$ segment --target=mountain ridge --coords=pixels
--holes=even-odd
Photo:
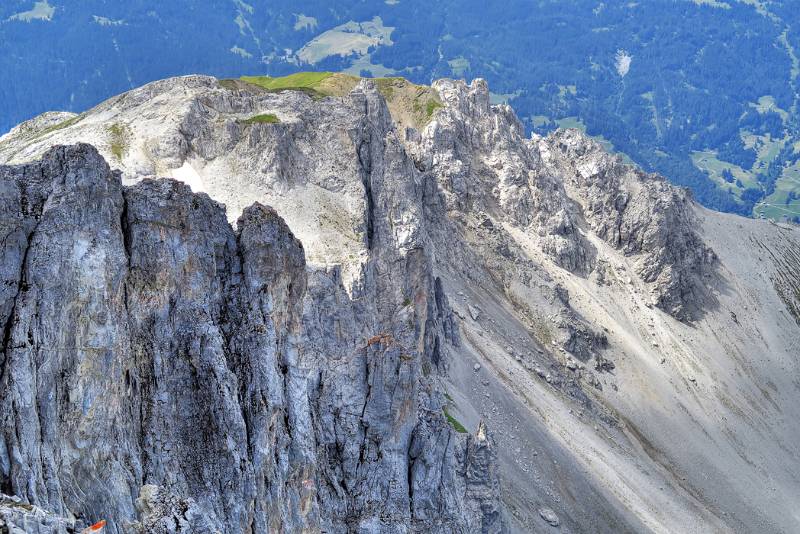
[[[796,278],[789,267],[800,237],[796,229],[712,212],[697,206],[687,193],[625,164],[576,130],[528,138],[509,105],[490,105],[487,83],[440,80],[431,85],[443,104],[420,129],[398,123],[375,81],[362,80],[344,95],[317,99],[298,91],[273,92],[221,85],[215,78],[193,76],[163,80],[118,96],[75,118],[55,115],[14,135],[0,140],[4,194],[3,224],[21,235],[17,254],[5,253],[4,325],[2,399],[32,399],[24,404],[0,403],[0,414],[40,427],[50,464],[38,461],[33,442],[5,432],[0,457],[2,491],[82,522],[109,516],[111,532],[164,531],[242,530],[250,518],[267,528],[349,531],[540,531],[554,525],[571,532],[745,532],[759,527],[789,533],[800,520],[785,513],[797,486],[796,377],[798,341]],[[76,500],[63,490],[79,477],[82,491],[109,492],[80,475],[92,461],[94,448],[69,441],[66,424],[78,423],[89,442],[106,450],[108,417],[85,413],[76,393],[99,388],[123,405],[140,403],[148,417],[135,415],[119,450],[133,460],[117,461],[114,473],[129,480],[125,498]],[[53,360],[46,349],[75,326],[85,343],[108,347],[99,361],[72,343]],[[210,490],[184,467],[189,459],[229,479],[231,491]],[[120,366],[111,379],[86,372],[79,364]],[[36,380],[31,369],[69,374],[74,380]],[[195,428],[213,429],[196,450]],[[237,476],[229,454],[243,457],[243,475]],[[278,121],[248,123],[247,119],[267,113]],[[753,495],[754,479],[774,489]],[[195,406],[191,396],[214,391],[223,388]],[[49,179],[57,196],[44,201]],[[99,284],[83,273],[105,272]],[[193,509],[173,526],[175,512]],[[48,390],[64,401],[53,407]],[[21,473],[37,473],[32,486]],[[260,479],[265,466],[277,474]],[[51,130],[56,119],[72,122]]]
[[[200,72],[223,78],[250,72],[281,76],[301,70],[345,72],[358,76],[402,76],[426,85],[439,78],[485,78],[492,84],[494,102],[513,102],[524,128],[544,135],[560,127],[579,127],[650,171],[657,171],[673,183],[690,186],[701,204],[714,209],[779,220],[800,218],[800,138],[798,134],[798,16],[793,4],[787,0],[613,4],[599,0],[529,1],[513,0],[500,7],[473,0],[457,0],[433,7],[414,0],[403,2],[342,2],[335,11],[320,0],[306,0],[300,13],[294,1],[276,0],[269,4],[224,0],[202,10],[185,0],[166,5],[152,0],[114,5],[98,0],[47,2],[12,0],[0,7],[0,71],[7,73],[8,83],[0,85],[0,129],[4,132],[15,124],[49,108],[79,112],[111,96],[156,79]]]

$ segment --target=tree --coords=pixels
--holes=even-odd
[[[734,181],[734,177],[732,171],[728,168],[722,170],[722,178],[728,183],[733,183]]]
[[[757,188],[748,188],[743,191],[741,197],[742,201],[754,204],[759,201],[765,196],[762,190]]]

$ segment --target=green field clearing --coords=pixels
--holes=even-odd
[[[760,203],[754,207],[754,214],[758,217],[762,214],[766,217],[779,220],[785,215],[792,217],[795,216],[800,216],[800,200],[795,200],[786,205],[786,201],[789,192],[800,192],[800,161],[786,169],[781,177],[776,183],[776,188],[775,192]]]
[[[739,199],[744,188],[762,188],[756,177],[761,173],[765,173],[772,161],[776,159],[788,141],[788,138],[774,139],[769,135],[757,135],[743,130],[740,134],[745,146],[756,149],[757,160],[751,169],[744,169],[734,164],[719,159],[715,151],[697,151],[692,153],[691,157],[695,167],[706,172],[718,185],[723,190],[730,190]],[[800,203],[794,201],[786,206],[785,201],[789,192],[800,191],[800,164],[794,164],[784,170],[775,185],[775,192],[754,207],[753,215],[757,217],[763,216],[780,220],[785,215],[800,215]],[[757,104],[753,104],[761,113],[771,110],[778,112],[783,111],[776,108],[772,97],[762,97]],[[722,177],[723,169],[729,169],[735,178],[742,182],[743,188],[727,182]]]
[[[774,97],[770,95],[766,95],[759,98],[758,102],[750,105],[756,109],[762,114],[772,111],[778,113],[785,124],[788,117],[788,112],[780,108],[775,101]]]
[[[694,164],[697,168],[706,172],[721,188],[726,189],[730,187],[736,197],[739,198],[744,188],[759,187],[759,185],[754,176],[750,171],[746,171],[739,166],[719,160],[715,151],[698,151],[691,154],[691,157]],[[722,173],[724,169],[729,169],[735,178],[742,182],[743,188],[738,188],[735,183],[729,183],[724,180]]]
[[[550,120],[547,116],[541,115],[535,115],[530,117],[531,124],[537,128],[546,124],[550,122]]]

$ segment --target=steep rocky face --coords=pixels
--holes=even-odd
[[[715,271],[716,255],[703,241],[697,231],[698,222],[693,210],[689,191],[669,185],[662,177],[645,174],[604,151],[600,145],[575,131],[562,130],[534,142],[547,164],[560,175],[583,207],[583,213],[593,233],[627,255],[637,255],[636,271],[643,281],[651,285],[652,304],[681,320],[692,320],[714,303],[708,287]]]
[[[562,182],[545,170],[538,153],[529,149],[524,138],[524,128],[509,106],[490,106],[488,85],[482,80],[476,80],[469,86],[457,81],[441,80],[433,84],[446,106],[436,114],[434,122],[409,143],[420,167],[431,171],[442,188],[450,210],[465,212],[483,212],[499,221],[506,221],[535,237],[544,251],[560,266],[570,271],[585,274],[592,270],[594,250],[579,232],[575,207],[566,194]]]
[[[402,252],[382,245],[387,227],[384,214],[377,214],[370,243],[374,250],[355,298],[349,297],[335,271],[307,274],[303,248],[273,209],[256,204],[244,210],[234,232],[221,205],[173,180],[146,180],[126,189],[92,146],[80,145],[51,150],[39,164],[2,168],[3,224],[10,238],[4,241],[4,322],[1,461],[3,489],[64,517],[75,516],[81,523],[107,517],[112,532],[227,532],[388,530],[493,531],[500,526],[491,448],[486,436],[462,438],[447,425],[441,413],[441,400],[425,375],[435,371],[451,333],[446,300],[438,293],[423,251]],[[377,199],[386,198],[380,178],[381,142],[363,157]],[[377,269],[385,269],[398,277],[377,277]]]
[[[713,275],[715,256],[696,233],[696,224],[688,192],[673,187],[660,177],[648,176],[608,154],[596,143],[576,131],[561,131],[547,138],[524,139],[522,125],[508,106],[490,106],[487,83],[478,79],[468,86],[462,82],[441,80],[433,84],[447,106],[436,114],[435,121],[420,134],[410,134],[408,144],[420,168],[431,171],[442,188],[449,209],[465,213],[479,212],[496,221],[513,225],[534,239],[540,249],[558,265],[574,273],[586,276],[596,268],[596,250],[585,236],[590,232],[628,254],[640,256],[636,272],[645,283],[652,284],[653,304],[681,320],[690,320],[702,311],[710,297],[705,278]]]
[[[597,332],[569,306],[569,293],[538,267],[536,261],[526,260],[527,252],[522,249],[514,234],[522,234],[548,260],[569,271],[585,277],[593,269],[595,250],[578,227],[579,208],[567,195],[561,180],[545,167],[538,152],[531,149],[523,136],[523,128],[509,106],[491,106],[486,82],[478,79],[468,86],[463,82],[440,80],[434,84],[446,105],[422,132],[409,135],[406,143],[418,166],[435,185],[438,193],[428,195],[429,227],[439,244],[436,248],[440,263],[455,265],[485,264],[489,271],[483,275],[499,280],[499,290],[506,293],[513,303],[531,318],[532,327],[541,330],[543,323],[553,323],[557,332],[544,337],[585,362],[596,355],[598,361],[608,362],[599,355],[606,343],[604,335]],[[468,247],[462,248],[451,238],[455,234],[462,235]],[[474,250],[489,249],[474,258]],[[482,276],[473,272],[469,276]]]

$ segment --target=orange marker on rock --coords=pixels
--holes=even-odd
[[[106,520],[101,520],[87,528],[82,531],[81,534],[97,534],[102,532],[107,523]]]

